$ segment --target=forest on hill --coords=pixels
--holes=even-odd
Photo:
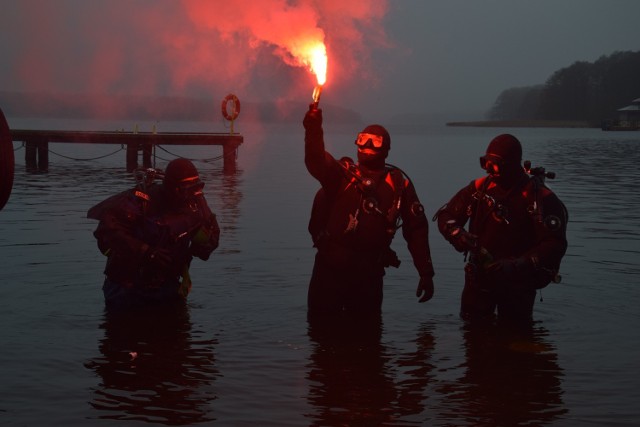
[[[603,119],[615,117],[617,109],[627,106],[635,99],[640,97],[640,52],[624,51],[601,57],[593,63],[578,61],[553,73],[544,84],[506,89],[498,97],[488,113],[488,120],[583,121],[598,127]]]

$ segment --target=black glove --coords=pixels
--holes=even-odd
[[[322,131],[322,124],[323,120],[322,115],[322,109],[313,108],[313,104],[311,104],[309,110],[307,111],[303,120],[303,126],[307,132],[312,132],[316,133]]]
[[[420,298],[418,302],[422,303],[428,301],[433,297],[434,293],[434,285],[432,277],[421,276],[416,292],[416,297]]]
[[[462,227],[457,226],[452,229],[449,235],[449,240],[450,242],[458,252],[471,251],[477,249],[477,236],[473,234],[468,232]]]
[[[192,242],[189,248],[189,252],[191,256],[197,257],[204,261],[206,261],[210,258],[210,254],[218,247],[210,243],[198,243]]]

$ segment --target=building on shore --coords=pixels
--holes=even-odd
[[[640,98],[636,98],[628,106],[618,109],[616,119],[610,120],[604,120],[602,123],[602,130],[640,130]]]

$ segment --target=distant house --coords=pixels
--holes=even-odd
[[[636,121],[640,120],[640,98],[636,98],[638,99],[633,100],[631,104],[625,107],[618,109],[619,114],[618,119],[622,121]]]
[[[602,127],[603,130],[640,130],[640,98],[638,98],[633,100],[631,104],[617,110],[617,118],[613,120],[607,120],[603,122]]]

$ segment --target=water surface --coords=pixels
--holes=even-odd
[[[0,215],[0,340],[0,425],[105,425],[190,424],[289,426],[316,425],[461,426],[493,425],[528,426],[637,425],[640,420],[640,339],[640,292],[637,283],[640,270],[640,202],[635,185],[640,179],[640,134],[583,129],[489,129],[429,127],[418,129],[391,129],[392,149],[388,160],[408,172],[430,216],[460,188],[481,174],[477,161],[492,137],[507,130],[522,139],[526,158],[558,175],[550,184],[570,209],[569,248],[562,267],[563,282],[544,289],[535,305],[533,330],[517,332],[489,327],[469,330],[457,316],[464,261],[431,226],[430,239],[436,273],[436,295],[430,303],[417,304],[414,294],[418,279],[400,234],[393,243],[402,261],[401,268],[387,271],[382,321],[378,324],[338,320],[333,325],[307,325],[305,299],[314,253],[306,228],[312,199],[318,185],[303,168],[302,126],[249,126],[238,121],[236,128],[246,139],[239,151],[237,174],[224,175],[220,161],[195,162],[206,184],[205,192],[222,228],[221,245],[208,262],[195,260],[192,266],[193,290],[186,309],[160,315],[151,311],[115,317],[104,312],[101,288],[104,261],[91,234],[97,223],[85,218],[88,207],[134,183],[124,170],[125,151],[109,145],[51,144],[49,173],[25,172],[23,148],[16,142],[16,175],[12,196]],[[325,124],[327,146],[336,157],[356,155],[353,139],[358,129],[341,129]],[[222,154],[220,147],[169,147],[155,151],[159,168],[177,155],[209,160]],[[11,121],[9,125],[104,130],[126,126],[118,124]],[[196,122],[159,125],[159,130],[208,131],[210,126]]]

